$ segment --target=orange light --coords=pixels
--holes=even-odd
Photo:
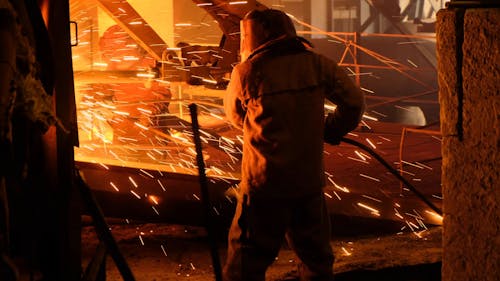
[[[433,211],[426,210],[425,212],[430,215],[430,216],[436,220],[437,220],[441,225],[443,221],[443,217],[442,216],[438,214]]]
[[[351,256],[352,254],[352,253],[348,251],[345,247],[343,247],[341,248],[344,253],[345,256]]]
[[[154,195],[149,195],[148,198],[150,202],[156,205],[159,205],[159,201],[160,201],[159,197]]]

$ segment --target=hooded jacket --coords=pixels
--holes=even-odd
[[[299,37],[282,36],[264,44],[252,52],[248,59],[234,67],[224,100],[226,116],[233,125],[243,129],[243,150],[240,187],[243,192],[258,192],[277,197],[293,197],[316,193],[324,187],[325,181],[323,162],[323,145],[325,131],[329,138],[339,138],[355,128],[359,122],[364,110],[364,96],[353,82],[335,62],[306,48]],[[335,112],[328,117],[326,127],[324,106],[325,98],[337,105]]]

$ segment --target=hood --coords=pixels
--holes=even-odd
[[[296,30],[290,18],[283,11],[272,9],[267,9],[263,10],[253,10],[246,14],[240,23],[240,49],[241,61],[245,61],[249,55],[261,46],[274,40],[292,38],[296,37]]]

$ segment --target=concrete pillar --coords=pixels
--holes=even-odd
[[[441,109],[441,130],[443,135],[442,152],[442,181],[444,201],[442,280],[447,281],[473,280],[492,281],[500,280],[500,97],[500,8],[448,8],[439,12],[437,16],[437,45],[438,67],[439,97]]]

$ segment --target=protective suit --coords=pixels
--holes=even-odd
[[[244,143],[238,204],[229,234],[228,255],[224,271],[225,280],[264,280],[267,267],[273,262],[285,237],[300,259],[299,270],[302,280],[332,280],[333,254],[330,245],[330,222],[323,195],[323,188],[325,184],[323,164],[323,141],[338,144],[341,137],[356,127],[364,110],[364,98],[360,90],[335,62],[312,51],[304,39],[297,37],[292,21],[281,11],[270,9],[262,11],[251,11],[241,22],[241,54],[242,62],[234,67],[224,101],[226,116],[234,125],[243,129]],[[325,119],[324,105],[325,97],[337,105],[336,111]]]

